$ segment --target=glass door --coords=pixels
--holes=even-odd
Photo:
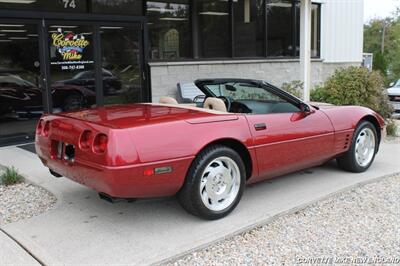
[[[142,72],[142,35],[140,23],[118,24],[113,23],[103,24],[99,22],[71,22],[47,21],[46,25],[49,63],[49,80],[47,84],[51,91],[52,107],[53,112],[60,112],[92,107],[96,105],[130,103],[144,101],[143,91]]]
[[[95,42],[94,38],[95,26],[90,24],[78,23],[56,22],[49,22],[46,27],[47,35],[49,72],[50,76],[48,83],[49,90],[51,90],[52,105],[52,109],[54,113],[72,110],[91,107],[96,104],[95,56]]]
[[[27,139],[31,139],[34,134],[36,122],[43,112],[43,105],[42,101],[43,89],[41,82],[41,70],[39,46],[39,28],[38,24],[13,22],[13,23],[4,22],[0,20],[0,143],[11,142],[22,138]]]
[[[139,102],[143,100],[141,56],[142,52],[141,47],[141,30],[139,24],[127,25],[110,24],[108,25],[100,25],[100,35],[101,57],[103,94],[105,104],[114,104]]]

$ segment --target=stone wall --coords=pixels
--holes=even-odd
[[[177,83],[188,83],[200,78],[244,78],[265,80],[274,85],[280,87],[282,83],[300,79],[300,65],[299,60],[247,60],[235,61],[179,62],[157,63],[150,63],[151,82],[153,102],[157,102],[161,96],[166,96],[177,97]],[[321,60],[313,60],[311,72],[313,86],[323,82],[333,73],[336,68],[354,65],[360,65],[360,63],[325,63]]]

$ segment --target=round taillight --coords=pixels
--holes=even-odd
[[[40,119],[37,125],[36,132],[37,135],[40,135],[42,133],[43,129],[43,123],[44,123],[43,119]]]
[[[82,134],[80,138],[80,148],[83,149],[89,149],[91,146],[93,138],[93,134],[92,131],[88,130],[85,130]]]
[[[108,139],[107,135],[100,133],[101,134],[97,134],[94,140],[93,145],[93,151],[96,153],[104,153],[106,150],[107,149]]]
[[[45,124],[43,128],[43,135],[47,137],[49,135],[50,127],[50,122],[48,121],[46,122],[45,123]]]

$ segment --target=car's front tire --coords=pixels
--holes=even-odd
[[[206,148],[196,157],[188,171],[184,184],[178,195],[178,199],[183,208],[192,214],[208,220],[215,220],[226,216],[236,207],[240,200],[245,186],[246,175],[244,163],[238,153],[231,148],[220,145],[215,145]]]
[[[357,127],[354,133],[350,149],[346,153],[336,159],[340,167],[348,171],[359,173],[366,171],[371,165],[374,160],[379,145],[379,141],[377,136],[377,132],[375,126],[371,122],[367,121],[361,121]]]

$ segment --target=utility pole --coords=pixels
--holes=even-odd
[[[382,35],[381,42],[381,54],[384,54],[385,46],[385,37],[387,24],[386,21],[383,21]]]

